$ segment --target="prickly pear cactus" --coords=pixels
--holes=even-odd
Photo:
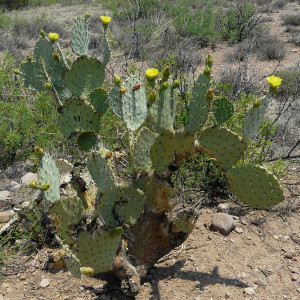
[[[206,60],[206,67],[195,82],[189,104],[189,118],[186,128],[176,129],[175,118],[177,107],[177,89],[180,82],[171,80],[168,66],[160,73],[156,68],[147,69],[145,76],[114,77],[114,82],[109,89],[105,83],[105,69],[110,57],[107,32],[111,17],[101,16],[103,27],[103,61],[88,56],[88,16],[76,18],[72,32],[71,46],[76,58],[72,60],[62,52],[58,40],[58,34],[51,33],[48,38],[43,31],[34,51],[34,59],[29,56],[20,69],[27,87],[38,91],[47,90],[56,101],[60,119],[60,128],[66,138],[76,136],[78,144],[85,156],[81,165],[85,165],[97,188],[94,201],[85,201],[86,186],[74,165],[72,179],[67,187],[68,195],[60,191],[58,170],[53,159],[38,148],[40,183],[32,182],[31,187],[43,190],[56,231],[57,241],[65,251],[66,264],[74,276],[89,275],[108,272],[118,278],[131,296],[138,292],[140,277],[163,256],[182,243],[194,228],[198,215],[194,210],[176,209],[176,191],[171,183],[170,177],[186,158],[200,151],[207,153],[218,161],[220,168],[225,171],[230,186],[240,201],[252,207],[261,208],[269,207],[284,200],[283,192],[277,179],[261,166],[240,165],[248,142],[255,133],[263,119],[269,100],[278,87],[279,80],[270,79],[271,91],[262,99],[254,104],[246,114],[242,137],[222,126],[233,116],[233,105],[224,97],[214,99],[211,77],[213,59],[209,55]],[[104,140],[98,133],[104,125],[101,120],[108,110],[121,119],[129,133],[129,144],[124,152],[128,162],[129,177],[124,176],[119,167],[122,162],[119,152],[104,148]]]

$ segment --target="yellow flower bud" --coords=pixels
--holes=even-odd
[[[127,90],[126,89],[124,86],[120,86],[119,89],[119,93],[120,95],[125,94]]]
[[[179,87],[180,85],[180,81],[181,80],[177,79],[173,82],[172,88],[174,89]]]
[[[45,31],[41,29],[40,30],[40,35],[43,37],[45,37]]]
[[[80,272],[81,274],[89,277],[93,276],[94,272],[94,269],[90,267],[82,267],[81,269],[80,267]]]
[[[29,184],[30,188],[34,188],[33,189],[37,188],[38,184],[36,181],[31,181]]]
[[[42,190],[45,191],[50,189],[50,185],[47,181],[46,183],[44,183],[41,187]]]
[[[167,89],[169,87],[169,83],[167,82],[163,82],[161,85],[161,90]]]
[[[46,83],[45,85],[46,89],[51,89],[51,83]]]
[[[214,91],[211,89],[209,89],[206,94],[206,99],[208,100],[212,100],[214,96]]]
[[[120,85],[121,81],[121,77],[117,76],[114,76],[114,82],[118,87]]]
[[[148,97],[149,99],[153,101],[157,100],[157,94],[155,89],[153,89]]]
[[[211,54],[209,54],[206,58],[205,62],[206,60],[206,65],[211,68],[211,67],[213,63],[213,58]]]
[[[34,149],[35,154],[38,156],[42,156],[44,151],[42,148],[36,146]]]
[[[20,73],[20,70],[18,69],[14,69],[13,72],[17,75],[21,74]]]
[[[166,66],[163,71],[163,75],[166,77],[168,77],[170,75],[171,71],[169,66]]]
[[[207,66],[206,66],[203,72],[205,76],[209,78],[211,73],[211,68]]]
[[[87,19],[91,16],[90,15],[87,11],[84,16],[85,19]]]
[[[260,104],[260,100],[256,100],[253,104],[253,107],[260,107],[261,103]]]
[[[51,41],[51,42],[55,42],[57,39],[58,41],[59,35],[58,33],[54,33],[50,32],[48,35]]]

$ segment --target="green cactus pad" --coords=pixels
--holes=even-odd
[[[210,107],[210,103],[206,98],[206,94],[210,87],[210,78],[203,74],[200,75],[195,83],[192,93],[192,97],[190,101],[189,114],[189,121],[187,127],[187,133],[195,133],[199,128],[206,121]]]
[[[242,156],[246,148],[246,144],[239,135],[224,128],[210,127],[202,132],[200,136],[199,141],[200,146],[204,148],[204,151],[208,153],[211,156],[217,159],[221,168],[226,170],[234,165]]]
[[[37,42],[35,47],[34,54],[35,59],[37,62],[42,58],[43,61],[45,65],[46,71],[49,74],[51,74],[53,69],[53,64],[54,60],[52,55],[54,51],[54,49],[52,44],[50,41],[43,37],[41,37],[38,42]]]
[[[284,200],[283,190],[282,189],[279,182],[274,175],[270,173],[265,169],[259,166],[246,165],[239,167],[233,168],[227,171],[226,173],[230,187],[233,192],[241,202],[255,208],[267,208],[275,205],[279,203]]]
[[[117,254],[121,241],[121,236],[124,230],[120,227],[113,229],[109,231],[102,232],[101,234],[95,233],[84,232],[80,232],[78,236],[77,249],[76,257],[80,260],[80,265],[94,268],[95,274],[105,272],[111,271],[113,261]]]
[[[32,62],[26,61],[28,62],[23,63],[20,70],[23,77],[24,85],[30,89],[32,89],[38,91],[43,91],[46,89],[45,85],[47,81],[47,78],[43,70],[43,68],[40,61],[36,62]]]
[[[137,134],[135,142],[133,145],[130,156],[133,167],[136,170],[150,171],[152,167],[152,161],[150,157],[150,150],[158,134],[153,132],[149,129],[146,127],[142,127],[138,134]]]
[[[77,143],[81,149],[85,151],[89,151],[96,147],[97,143],[97,135],[93,132],[88,131],[88,132],[81,132],[77,138]]]
[[[84,208],[82,202],[82,200],[78,197],[68,197],[63,199],[60,201],[55,203],[49,210],[49,214],[54,216],[54,224],[60,237],[64,240],[65,243],[72,244],[76,241],[71,236],[74,232],[74,225],[76,225],[80,222],[84,212]]]
[[[64,100],[69,99],[72,95],[71,91],[68,88],[66,84],[65,77],[67,70],[63,63],[57,59],[55,59],[53,63],[53,68],[51,76],[51,80],[56,90]]]
[[[98,132],[100,128],[100,117],[86,101],[78,100],[74,100],[70,99],[65,103],[61,113],[61,116],[59,120],[61,131],[67,139],[71,134],[74,130],[93,131]]]
[[[143,210],[145,199],[141,192],[131,187],[116,187],[107,194],[100,198],[100,201],[95,211],[95,215],[100,214],[104,221],[106,226],[110,226],[113,227],[121,225],[123,223],[133,224],[140,216]]]
[[[109,191],[114,185],[114,179],[109,159],[107,159],[99,152],[94,152],[92,153],[91,153],[87,162],[87,166],[90,173],[93,179],[96,183],[98,186],[99,190],[101,193],[105,193]]]
[[[108,101],[108,94],[103,88],[99,88],[97,89],[91,93],[90,97],[90,101],[95,109],[101,117],[105,112],[106,112],[109,106]]]
[[[109,106],[110,108],[118,118],[122,118],[122,98],[120,94],[119,93],[119,88],[117,85],[113,85],[113,86],[109,93]]]
[[[147,117],[147,99],[145,91],[145,87],[141,79],[137,76],[131,76],[122,84],[126,89],[126,93],[122,95],[122,117],[125,124],[128,129],[132,131],[136,130],[143,124]],[[136,84],[140,84],[140,88],[135,91],[131,91]]]
[[[107,65],[108,61],[109,63],[110,57],[110,50],[109,45],[107,39],[107,33],[105,29],[104,31],[103,48],[104,49],[103,52],[103,65]]]
[[[194,146],[194,139],[193,135],[190,135],[183,132],[178,132],[172,135],[161,135],[157,137],[154,143],[151,148],[150,152],[150,156],[154,167],[157,172],[161,172],[166,171],[171,163],[175,157],[175,153],[181,153],[188,152],[192,150]]]
[[[71,46],[74,53],[79,56],[87,56],[88,52],[89,38],[88,23],[86,19],[82,17],[77,17],[74,21],[73,28],[72,26],[71,42]]]
[[[243,131],[244,138],[250,140],[255,134],[260,125],[263,120],[268,107],[269,100],[270,100],[272,96],[270,92],[260,100],[260,104],[259,106],[255,106],[250,109],[245,116],[244,122]]]
[[[136,190],[131,188],[123,188],[126,199],[124,195],[121,202],[116,203],[115,211],[117,215],[118,220],[122,223],[125,223],[131,225],[135,224],[141,215],[143,211],[145,203],[145,198],[143,194],[140,190]]]
[[[171,134],[175,131],[173,126],[175,115],[175,103],[174,90],[170,87],[166,89],[161,89],[159,92],[158,99],[151,105],[150,110],[150,115],[148,123],[151,129],[156,132],[163,134]]]
[[[44,191],[44,195],[47,201],[51,203],[55,203],[56,201],[60,200],[60,195],[59,176],[59,172],[54,160],[52,158],[49,154],[45,153],[40,160],[38,168],[39,168],[38,172],[39,180],[41,184],[42,185],[46,183],[50,183],[50,187],[48,190]]]
[[[69,88],[76,96],[83,99],[87,99],[92,91],[100,87],[104,81],[105,77],[105,68],[96,58],[78,57],[71,66],[70,70],[66,73],[66,81]]]
[[[234,108],[232,103],[228,101],[226,97],[215,99],[212,106],[212,116],[213,120],[217,126],[219,126],[223,124],[225,122],[229,120],[232,116],[234,112]]]

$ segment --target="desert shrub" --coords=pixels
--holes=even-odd
[[[3,13],[0,13],[0,29],[7,29],[12,23],[13,22],[11,18],[7,15]]]
[[[296,13],[291,13],[293,14],[287,14],[282,16],[283,24],[286,25],[299,26],[300,24],[300,14]]]
[[[58,130],[58,113],[53,108],[53,100],[45,93],[35,94],[31,94],[27,91],[25,91],[21,80],[17,79],[13,71],[15,67],[14,59],[11,54],[5,53],[0,65],[0,138],[1,142],[0,147],[0,164],[3,165],[8,163],[15,159],[23,159],[31,155],[33,148],[35,144],[45,147],[52,151],[61,146],[62,136]]]
[[[259,6],[268,5],[271,3],[272,3],[273,0],[256,0],[256,4]]]
[[[273,3],[273,7],[277,9],[281,9],[285,7],[288,3],[288,0],[278,0]]]
[[[264,35],[258,39],[258,41],[256,45],[256,52],[259,58],[263,60],[279,60],[283,59],[285,55],[285,51],[284,44],[275,37],[273,36],[268,35]]]
[[[279,93],[279,95],[289,96],[290,95],[297,93],[297,95],[300,95],[300,68],[295,66],[282,70],[278,71],[275,76],[278,76],[282,78],[282,84]]]

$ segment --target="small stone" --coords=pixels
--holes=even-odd
[[[236,230],[235,231],[240,234],[242,234],[244,232],[242,228],[238,227],[234,229]]]
[[[224,213],[228,214],[229,212],[229,208],[228,204],[224,203],[222,203],[218,205],[217,208],[217,213]]]
[[[291,280],[293,281],[297,281],[298,279],[298,275],[294,273],[291,275]]]
[[[50,279],[42,279],[40,283],[40,287],[43,288],[48,287],[50,283]]]
[[[300,288],[299,288],[295,290],[298,291],[296,292],[300,293]]]
[[[25,174],[21,179],[22,185],[25,187],[29,187],[30,183],[30,182],[34,181],[38,181],[38,175],[34,173],[28,172],[30,173]]]
[[[277,240],[281,239],[278,237],[280,236],[275,235],[274,234],[274,239]]]
[[[241,278],[245,279],[247,276],[248,275],[244,272],[241,273]]]
[[[227,235],[236,227],[236,223],[233,218],[229,215],[225,213],[217,213],[213,215],[211,222],[211,228],[220,232],[221,234],[226,236]]]
[[[0,223],[5,223],[9,221],[13,215],[13,211],[2,211],[4,212],[0,212]]]
[[[230,239],[231,243],[235,243],[235,240],[234,239]]]
[[[231,293],[226,292],[225,294],[225,298],[228,299],[229,299],[231,295],[229,294]]]
[[[260,286],[267,286],[268,284],[267,280],[265,279],[259,279],[255,280],[255,283]]]
[[[243,290],[246,295],[250,295],[251,296],[255,295],[255,292],[253,288],[252,287],[248,287]]]
[[[21,274],[19,278],[19,279],[23,281],[27,279],[27,276],[23,274]]]
[[[21,184],[19,184],[19,183],[15,181],[11,181],[10,183],[6,185],[6,189],[9,191],[16,191],[20,189],[21,188]]]
[[[285,242],[289,239],[289,236],[285,236],[281,239]]]
[[[11,192],[9,191],[0,191],[0,200],[6,200],[10,199],[11,195]]]
[[[277,276],[274,274],[271,275],[267,277],[267,282],[270,283],[274,282],[276,280]]]
[[[1,287],[3,290],[9,288],[10,288],[11,285],[8,283],[3,283],[1,286]]]
[[[300,272],[298,268],[297,267],[293,267],[290,269],[291,273],[293,273],[300,274]]]
[[[243,221],[242,219],[241,224],[245,225],[249,225],[248,224],[244,219]]]

